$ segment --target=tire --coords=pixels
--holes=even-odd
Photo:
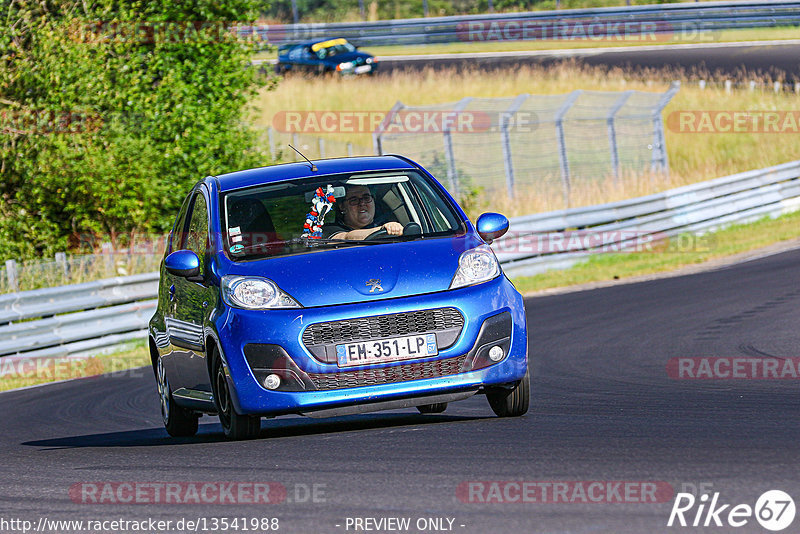
[[[259,436],[261,419],[259,416],[239,415],[232,403],[224,366],[219,351],[215,347],[213,355],[212,380],[212,387],[216,406],[225,437],[232,440],[244,440],[253,439]]]
[[[195,414],[179,406],[175,403],[162,360],[160,355],[157,361],[155,372],[158,391],[160,399],[162,418],[165,427],[169,435],[173,437],[186,437],[195,435],[198,430],[198,421],[199,417]]]
[[[448,405],[447,403],[436,403],[432,404],[424,405],[417,406],[418,411],[422,414],[431,414],[442,413],[447,409]]]
[[[527,372],[521,380],[513,389],[499,389],[487,392],[486,395],[493,412],[499,417],[516,417],[524,415],[528,410],[529,406],[530,390],[530,383],[529,372]]]

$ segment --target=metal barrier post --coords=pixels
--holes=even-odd
[[[570,108],[583,92],[582,90],[576,90],[569,94],[564,102],[555,114],[555,124],[559,156],[559,162],[562,179],[565,208],[569,208],[570,202],[570,176],[569,165],[566,150],[566,146],[563,127],[563,121],[564,117]]]
[[[6,270],[6,274],[8,281],[9,286],[12,292],[16,292],[19,290],[18,279],[17,267],[17,263],[14,259],[10,259],[5,261]]]
[[[500,120],[501,143],[502,147],[507,189],[509,197],[514,199],[514,176],[512,156],[508,128],[510,120],[528,97],[528,94],[522,94],[517,96],[510,106],[505,112],[501,113]]]
[[[325,146],[324,139],[320,137],[318,140],[319,153],[320,159],[324,159],[326,157],[325,150]]]
[[[276,160],[277,156],[276,152],[274,134],[272,127],[268,127],[267,129],[270,152],[273,161]]]
[[[615,117],[618,112],[624,105],[633,92],[629,90],[623,93],[619,99],[612,105],[607,116],[607,125],[610,149],[611,164],[615,182],[618,186],[620,176],[619,171],[619,156],[616,136]]]
[[[69,276],[69,271],[65,252],[57,252],[55,255],[55,260],[56,264],[60,267],[63,274],[65,280],[68,280]]]

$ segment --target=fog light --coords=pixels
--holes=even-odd
[[[504,355],[504,352],[501,346],[493,346],[489,351],[489,357],[492,361],[497,362],[503,359]]]
[[[266,377],[264,381],[264,385],[266,389],[273,390],[277,389],[281,385],[281,381],[279,376],[275,374],[271,374]]]

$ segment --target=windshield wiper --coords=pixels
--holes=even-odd
[[[301,240],[311,246],[315,244],[352,244],[356,245],[361,244],[378,244],[382,241],[374,241],[366,239],[362,240],[337,239],[335,238],[326,238],[312,239],[307,238]]]
[[[253,251],[266,252],[264,249],[277,245],[292,245],[303,244],[310,248],[318,245],[327,244],[362,245],[362,244],[371,245],[378,244],[387,240],[368,241],[370,240],[354,240],[327,238],[320,238],[316,239],[308,238],[293,238],[288,240],[279,240],[243,246],[244,247],[234,254],[238,255]]]

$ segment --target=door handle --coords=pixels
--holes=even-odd
[[[173,301],[175,297],[175,293],[176,289],[174,284],[170,286],[169,291],[169,300],[172,301]]]

